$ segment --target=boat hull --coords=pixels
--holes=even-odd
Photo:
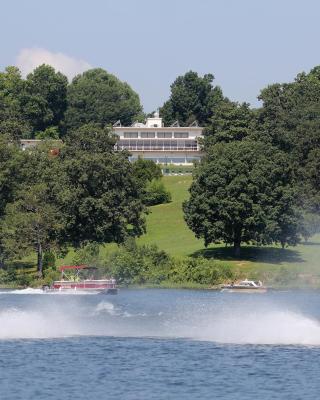
[[[44,287],[44,290],[50,292],[64,292],[68,293],[81,292],[89,292],[111,294],[117,294],[118,290],[114,280],[86,280],[82,281],[54,281],[50,287]]]
[[[221,292],[238,293],[265,293],[267,292],[267,288],[254,288],[230,287],[229,287],[222,288]]]

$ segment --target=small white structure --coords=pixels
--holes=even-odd
[[[115,133],[119,138],[115,147],[119,150],[127,149],[132,155],[130,160],[134,160],[140,157],[151,160],[157,163],[165,164],[188,165],[192,164],[196,160],[200,160],[202,155],[200,149],[198,139],[202,137],[202,128],[197,126],[197,123],[193,123],[190,127],[180,127],[177,121],[169,127],[165,127],[159,114],[156,112],[153,117],[147,119],[145,123],[135,122],[131,127],[123,127],[119,121],[112,127]]]

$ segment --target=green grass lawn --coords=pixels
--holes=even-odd
[[[167,204],[163,204],[156,206],[150,207],[150,213],[147,217],[147,233],[137,240],[139,244],[155,244],[161,249],[174,256],[185,256],[203,248],[203,241],[196,239],[194,235],[187,226],[183,218],[182,206],[182,202],[188,198],[188,189],[193,178],[189,175],[183,175],[181,176],[167,176],[163,177],[163,182],[172,195],[172,201]]]

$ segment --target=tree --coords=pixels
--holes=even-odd
[[[22,152],[21,152],[16,144],[12,143],[6,135],[0,135],[0,223],[4,216],[7,204],[13,201],[16,192],[21,184],[22,180],[21,168],[24,165]],[[0,268],[4,265],[6,254],[3,244],[3,236],[0,229]]]
[[[147,183],[145,190],[145,193],[143,197],[143,201],[145,205],[151,206],[165,203],[169,203],[171,200],[171,195],[169,191],[167,191],[161,179],[154,179]]]
[[[241,142],[233,142],[226,144],[218,144],[209,148],[208,153],[201,163],[195,169],[193,182],[190,189],[190,199],[183,204],[185,219],[189,227],[195,234],[197,238],[203,238],[206,246],[211,243],[222,241],[228,244],[233,244],[236,256],[240,254],[241,243],[252,241],[259,244],[265,244],[273,242],[280,242],[283,246],[287,243],[294,244],[299,240],[298,230],[299,214],[296,208],[296,198],[292,183],[292,170],[286,158],[285,154],[269,145],[259,142],[245,140]]]
[[[4,211],[7,204],[12,201],[14,197],[14,193],[17,189],[21,183],[22,178],[21,173],[21,168],[23,164],[23,158],[19,149],[16,145],[11,143],[9,139],[4,135],[0,135],[0,218],[3,217]]]
[[[141,185],[145,186],[147,183],[152,181],[152,179],[160,179],[162,176],[162,172],[160,166],[155,163],[155,162],[151,160],[147,160],[140,157],[139,156],[138,160],[134,161],[132,165],[133,167],[133,171],[138,180],[141,182]]]
[[[144,207],[141,201],[140,189],[132,170],[132,164],[128,161],[128,152],[115,152],[114,147],[116,138],[108,128],[100,128],[91,124],[82,127],[70,133],[66,139],[66,146],[60,153],[62,164],[66,178],[65,190],[61,191],[59,201],[62,206],[66,221],[65,240],[73,245],[79,246],[87,241],[101,243],[114,241],[120,243],[128,236],[140,235],[144,230],[144,220],[143,215]]]
[[[249,136],[250,136],[254,127],[255,113],[249,108],[249,104],[245,103],[239,104],[235,102],[225,101],[217,105],[207,127],[204,132],[205,139],[204,142],[205,147],[220,142],[240,141]]]
[[[37,268],[39,276],[42,277],[43,273],[43,253],[52,250],[57,243],[58,233],[61,229],[63,219],[61,214],[56,206],[48,201],[48,193],[46,185],[44,183],[34,185],[26,189],[20,191],[15,202],[8,204],[6,208],[6,215],[2,226],[4,234],[4,247],[15,256],[20,256],[27,255],[32,251],[37,252]]]
[[[66,76],[59,72],[55,72],[54,68],[48,65],[43,64],[35,69],[34,71],[27,76],[25,83],[25,88],[21,102],[22,104],[24,117],[29,122],[33,129],[33,133],[39,131],[44,131],[48,128],[53,126],[58,127],[63,119],[67,104],[67,89],[68,81]]]
[[[6,68],[4,72],[0,72],[0,122],[11,120],[21,120],[22,111],[21,102],[21,95],[24,89],[24,82],[21,76],[20,70],[16,67],[11,66]]]
[[[131,125],[132,123],[142,110],[140,103],[139,97],[126,82],[122,82],[113,75],[109,74],[103,69],[97,68],[85,72],[81,75],[76,76],[68,88],[68,93],[67,98],[68,102],[68,106],[65,119],[66,129],[75,129],[87,123],[95,123],[103,126],[107,124],[112,124],[119,120],[125,125]]]
[[[294,82],[281,84],[273,84],[262,90],[259,98],[263,101],[263,105],[258,114],[257,132],[256,137],[272,144],[287,153],[287,156],[290,160],[295,171],[297,181],[299,182],[302,202],[304,208],[311,212],[319,212],[320,208],[320,196],[319,186],[314,185],[315,182],[310,174],[310,168],[314,161],[311,161],[312,153],[320,149],[320,67],[318,66],[311,70],[308,74],[304,73],[298,74]]]
[[[201,126],[206,126],[210,118],[213,114],[216,106],[224,100],[220,87],[212,85],[214,77],[212,74],[207,74],[200,78],[196,72],[190,71],[183,76],[178,77],[171,86],[171,94],[169,99],[160,109],[160,113],[163,118],[165,124],[169,125],[178,120],[182,126],[188,126],[196,119]]]
[[[16,181],[12,179],[15,184],[11,195],[4,204],[5,205],[1,235],[1,239],[5,254],[11,257],[16,257],[29,254],[33,251],[37,251],[38,261],[38,273],[42,276],[42,266],[43,252],[60,247],[65,244],[60,234],[65,220],[57,197],[64,188],[65,181],[59,158],[49,153],[52,146],[49,140],[41,145],[23,152],[17,148],[17,153],[12,174],[16,172]],[[9,143],[8,147],[12,152],[15,147]]]

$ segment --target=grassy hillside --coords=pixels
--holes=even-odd
[[[195,238],[193,233],[188,228],[183,218],[182,206],[182,202],[188,198],[188,189],[191,183],[192,177],[185,174],[185,176],[166,176],[162,179],[172,195],[172,202],[167,204],[158,205],[150,208],[150,213],[147,217],[147,233],[137,241],[141,244],[150,244],[155,243],[160,248],[175,256],[185,256],[190,254],[203,248],[203,242]]]
[[[222,245],[215,245],[205,249],[202,240],[196,239],[183,220],[182,203],[188,196],[188,189],[192,180],[192,176],[167,176],[163,178],[166,186],[172,194],[172,203],[151,207],[150,213],[147,217],[147,233],[137,241],[141,244],[154,244],[174,256],[195,256],[199,255],[221,260],[228,260],[236,268],[242,271],[244,276],[257,276],[268,281],[277,271],[278,284],[285,285],[287,280],[292,282],[296,281],[301,284],[320,286],[320,235],[316,236],[308,243],[285,249],[275,246],[257,248],[253,246],[243,246],[241,256],[238,260],[233,257],[232,248]]]

